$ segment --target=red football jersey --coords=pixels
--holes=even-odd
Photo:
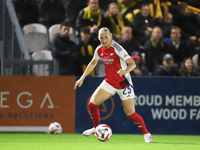
[[[101,59],[104,64],[105,68],[105,72],[106,76],[105,77],[105,81],[117,89],[122,89],[126,87],[127,87],[127,82],[132,83],[130,74],[128,73],[121,77],[119,75],[117,72],[121,69],[125,70],[127,67],[126,59],[131,58],[125,49],[120,45],[114,41],[113,40],[111,46],[107,49],[106,50],[102,44],[97,47],[94,54],[94,59],[97,60]]]

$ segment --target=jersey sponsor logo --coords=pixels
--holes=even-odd
[[[115,53],[110,53],[110,56],[113,56],[114,54]]]
[[[100,56],[103,56],[103,53],[101,53]]]
[[[114,60],[115,59],[108,59],[104,58],[103,60],[102,58],[102,62],[105,64],[113,64]]]

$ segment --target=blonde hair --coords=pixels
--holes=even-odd
[[[111,36],[112,34],[108,28],[107,27],[103,27],[99,29],[98,35],[100,35],[101,32],[108,32]]]

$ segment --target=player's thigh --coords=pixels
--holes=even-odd
[[[116,89],[114,88],[104,80],[102,82],[97,89],[96,89],[91,98],[90,101],[91,102],[96,105],[99,105],[106,100],[112,96],[116,93]]]
[[[90,103],[91,102],[96,105],[99,105],[106,100],[112,96],[112,94],[100,88],[97,88],[96,91],[95,91],[90,99]]]
[[[135,107],[134,98],[125,100],[122,101],[124,110],[126,114],[126,115],[130,115],[134,113],[135,111]]]

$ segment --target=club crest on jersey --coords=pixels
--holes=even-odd
[[[126,58],[128,55],[129,54],[124,54],[124,57],[122,58]]]

